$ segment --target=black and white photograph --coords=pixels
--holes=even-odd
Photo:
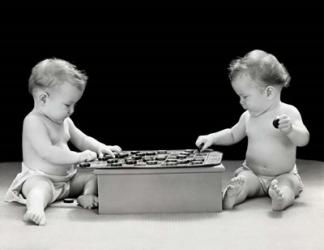
[[[41,8],[8,8],[0,24],[1,77],[0,106],[1,112],[0,147],[0,250],[35,250],[78,249],[141,250],[286,249],[317,250],[324,249],[324,161],[323,104],[324,34],[320,9],[314,7],[206,8],[118,8],[77,6],[73,7],[54,6]]]

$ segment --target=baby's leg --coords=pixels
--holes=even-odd
[[[252,171],[244,170],[243,170],[235,177],[231,179],[228,185],[225,189],[225,191],[223,201],[223,208],[226,209],[232,209],[234,205],[238,204],[242,202],[248,197],[257,196],[260,192],[261,186],[258,178]]]
[[[97,194],[98,196],[97,178],[94,174],[90,173],[79,172],[71,181],[71,185],[70,194],[73,197],[78,197],[77,200],[80,205],[84,208],[91,209],[97,207],[98,207],[98,199]]]
[[[27,210],[24,216],[24,220],[33,222],[38,225],[46,225],[45,209],[52,199],[53,194],[52,193],[52,184],[50,180],[45,177],[39,176],[35,176],[26,180],[22,188],[22,194],[26,197],[27,201]]]
[[[271,197],[272,203],[272,210],[276,211],[280,211],[290,206],[294,203],[295,198],[299,193],[299,188],[300,182],[299,177],[294,174],[290,173],[286,174],[284,174],[278,177],[272,181],[269,190],[269,196]]]

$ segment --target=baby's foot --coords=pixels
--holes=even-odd
[[[77,199],[77,200],[81,207],[85,208],[90,209],[98,207],[98,197],[94,195],[80,195]]]
[[[285,205],[285,201],[283,192],[279,189],[278,185],[278,181],[276,180],[277,179],[273,180],[270,186],[269,191],[269,196],[271,197],[272,203],[272,210],[274,211],[278,211],[282,210],[286,207]]]
[[[24,220],[26,221],[30,221],[35,223],[36,224],[41,226],[46,224],[46,219],[44,210],[37,211],[39,210],[36,209],[28,209],[25,214],[24,216]]]
[[[245,181],[243,177],[235,177],[231,179],[230,182],[226,188],[224,195],[223,201],[223,205],[224,209],[232,209],[235,204],[236,200],[236,199],[241,191]]]

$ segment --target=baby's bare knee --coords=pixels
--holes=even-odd
[[[44,177],[40,176],[35,176],[26,180],[22,187],[22,192],[25,197],[27,197],[31,192],[35,194],[35,193],[40,194],[51,194],[52,192],[52,182],[48,179]]]

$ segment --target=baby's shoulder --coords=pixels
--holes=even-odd
[[[33,112],[30,112],[30,113],[26,115],[23,121],[23,124],[24,128],[35,127],[44,126],[44,121],[42,117],[38,114]]]
[[[299,114],[299,110],[294,106],[290,104],[285,103],[281,103],[281,112],[284,113],[288,114],[289,115],[294,115]]]
[[[27,114],[24,119],[24,122],[32,122],[36,121],[41,122],[41,119],[40,115],[34,112],[31,112]]]
[[[247,110],[243,112],[240,117],[240,120],[245,122],[250,118],[250,114]]]

